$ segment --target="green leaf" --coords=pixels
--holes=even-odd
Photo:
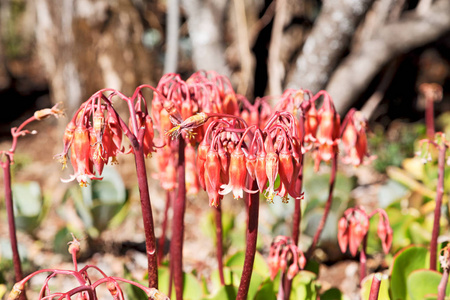
[[[12,191],[14,204],[16,211],[15,210],[16,215],[21,215],[31,217],[39,215],[41,211],[43,202],[40,186],[37,182],[32,181],[32,182],[21,183],[17,183],[12,185]]]
[[[276,294],[274,291],[274,289],[273,282],[269,281],[260,286],[253,299],[256,300],[275,300],[276,298]]]
[[[407,286],[408,296],[413,300],[419,300],[425,299],[426,295],[436,294],[437,292],[438,286],[441,280],[442,274],[436,271],[431,270],[427,269],[418,270],[411,272],[407,279]],[[450,296],[450,290],[446,288],[446,296]]]
[[[308,271],[303,270],[298,273],[294,278],[292,282],[292,291],[290,296],[290,300],[310,300],[317,299],[318,291],[318,287],[315,282],[316,278],[316,274]]]
[[[189,273],[183,273],[183,299],[188,300],[193,300],[202,299],[203,295],[203,288],[201,283],[193,274]],[[158,287],[160,291],[167,295],[169,290],[169,281],[170,273],[169,268],[165,267],[166,266],[162,266],[158,268]],[[172,295],[171,299],[176,300],[175,289],[172,285]]]
[[[406,300],[411,299],[407,292],[407,279],[411,272],[421,269],[428,268],[429,264],[428,258],[429,256],[427,248],[418,246],[412,246],[404,249],[395,256],[391,274],[391,279],[390,286],[392,299],[404,299]]]
[[[210,286],[211,294],[215,294],[222,286],[220,280],[219,270],[215,269],[211,274],[210,279],[211,283]],[[225,284],[228,285],[232,285],[237,286],[239,285],[239,281],[236,277],[228,266],[223,268]]]
[[[374,274],[370,274],[363,279],[361,285],[361,299],[365,300],[369,299],[371,286],[373,279]],[[389,280],[388,276],[382,275],[382,276],[379,293],[378,296],[378,300],[389,300],[391,299],[389,295]]]
[[[102,174],[103,180],[98,180],[92,181],[92,197],[94,201],[98,200],[103,204],[121,204],[125,202],[126,198],[126,189],[122,179],[119,173],[113,167],[109,166],[105,166]]]
[[[203,300],[235,300],[236,298],[237,293],[238,289],[237,287],[229,285],[225,285],[227,286],[222,286],[218,291],[218,292],[212,295],[207,296],[209,297],[204,297]]]
[[[348,299],[339,289],[335,288],[330,288],[330,289],[326,291],[322,294],[320,296],[320,300],[346,300]]]
[[[253,271],[261,275],[265,278],[269,276],[269,269],[267,264],[263,256],[257,251],[255,254],[255,258],[253,267]],[[245,252],[243,251],[239,251],[232,256],[226,261],[225,265],[233,269],[234,270],[237,266],[240,270],[243,267],[245,258]]]

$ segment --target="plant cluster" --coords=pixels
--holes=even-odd
[[[68,298],[77,293],[81,299],[96,299],[96,287],[105,282],[114,299],[123,299],[123,293],[118,283],[127,282],[142,289],[151,299],[159,299],[159,272],[164,256],[163,250],[166,228],[169,224],[167,211],[172,205],[173,213],[169,260],[170,269],[169,298],[173,281],[176,299],[183,299],[183,256],[184,218],[187,194],[196,194],[202,189],[207,192],[210,206],[214,213],[218,270],[221,286],[230,286],[225,275],[223,257],[223,232],[221,203],[227,194],[232,194],[234,199],[243,199],[247,213],[246,248],[239,273],[239,286],[233,298],[246,300],[249,296],[250,283],[255,266],[259,219],[260,194],[264,194],[270,206],[279,198],[284,203],[293,200],[295,205],[291,227],[291,236],[277,236],[270,248],[267,266],[267,274],[273,282],[279,274],[279,287],[263,285],[260,289],[278,290],[277,299],[290,299],[291,292],[296,288],[295,278],[302,274],[311,278],[307,285],[310,293],[318,296],[318,286],[313,283],[314,274],[306,270],[318,244],[332,205],[339,157],[343,163],[357,167],[374,159],[368,152],[367,135],[367,120],[355,108],[349,111],[342,122],[328,93],[324,91],[314,94],[308,90],[286,90],[279,98],[275,107],[271,108],[264,97],[252,103],[243,96],[235,93],[228,79],[213,72],[197,72],[185,81],[177,74],[168,74],[162,77],[156,88],[148,85],[138,86],[131,98],[114,89],[104,89],[95,93],[80,106],[66,127],[63,140],[63,152],[56,157],[66,166],[68,157],[75,172],[64,182],[76,180],[83,189],[93,180],[101,180],[105,165],[117,163],[117,155],[134,154],[145,238],[148,278],[148,287],[132,281],[105,275],[98,267],[89,265],[78,271],[76,257],[78,241],[74,238],[69,249],[73,259],[74,270],[45,269],[24,277],[19,272],[20,260],[15,259],[17,284],[9,296],[13,300],[24,295],[25,282],[35,275],[44,272],[51,272],[42,288],[39,299]],[[355,256],[360,248],[361,286],[365,286],[367,241],[370,227],[369,220],[378,213],[377,231],[384,253],[388,254],[393,242],[393,233],[387,212],[380,208],[368,213],[359,206],[345,211],[338,223],[338,240],[341,250]],[[306,201],[304,194],[304,160],[309,154],[314,160],[315,171],[319,170],[322,162],[331,164],[328,195],[323,214],[308,249],[304,254],[299,245],[302,212],[301,201]],[[154,155],[158,162],[160,185],[167,193],[165,216],[158,246],[156,239],[145,159]],[[437,240],[442,199],[445,155],[448,144],[443,134],[435,134],[437,140],[427,142],[439,148],[439,180],[431,248],[430,268],[436,271]],[[78,279],[80,286],[68,292],[56,293],[50,291],[48,281],[58,274],[70,275]],[[376,299],[381,287],[382,277],[375,275],[369,295],[370,299]],[[117,100],[124,101],[129,113],[126,119],[115,108]],[[6,158],[2,165],[5,170],[9,170],[15,147],[4,153]],[[101,272],[103,279],[93,282],[89,279],[88,268]],[[34,118],[39,120],[48,115],[59,115],[60,111],[53,108]],[[14,144],[24,126],[12,131]],[[149,89],[153,94],[151,104],[147,101]],[[5,174],[5,187],[11,184]],[[320,297],[324,299],[331,296],[324,292]],[[8,210],[8,217],[13,220],[13,212]],[[10,221],[11,232],[16,230]],[[17,246],[17,241],[12,239],[11,244]]]

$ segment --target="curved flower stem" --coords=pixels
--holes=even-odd
[[[225,285],[225,282],[223,268],[223,242],[222,221],[222,213],[220,201],[218,205],[218,206],[214,208],[215,217],[216,233],[216,246],[217,250],[216,251],[220,280],[222,285]]]
[[[285,300],[287,296],[288,298],[289,296],[285,293],[286,283],[291,281],[287,280],[286,272],[285,271],[281,271],[281,273],[279,287],[277,295],[277,300]]]
[[[146,250],[148,263],[148,273],[149,287],[158,288],[158,273],[157,262],[156,241],[154,231],[154,223],[152,213],[149,190],[145,165],[145,160],[143,151],[143,147],[139,145],[135,145],[132,143],[134,152],[139,191],[140,194],[141,206],[145,235]]]
[[[438,183],[437,187],[436,196],[433,227],[432,235],[430,245],[430,270],[436,270],[437,258],[437,239],[439,235],[440,229],[440,221],[442,202],[443,194],[444,190],[445,160],[446,160],[445,156],[447,147],[445,144],[439,145],[438,166]]]
[[[332,167],[329,182],[330,186],[329,187],[329,193],[327,201],[324,209],[324,213],[318,227],[313,239],[313,241],[307,252],[306,258],[309,259],[315,249],[318,242],[320,238],[320,236],[324,227],[330,210],[333,198],[333,193],[335,182],[337,170],[337,163],[338,153],[336,152],[333,157],[332,160]]]
[[[243,270],[236,300],[246,300],[250,283],[253,267],[256,250],[257,237],[258,229],[259,205],[259,193],[251,194],[247,193],[245,194],[246,202],[248,209],[248,222],[246,236],[247,241],[246,244],[246,250]],[[252,182],[251,186],[251,190],[256,190],[258,189],[256,181],[252,180],[248,180]]]
[[[368,235],[366,234],[363,239],[362,249],[360,253],[360,286],[362,282],[366,275],[366,266],[367,258],[366,254],[367,244],[367,237]]]
[[[295,245],[298,245],[300,236],[300,226],[302,214],[301,209],[301,200],[300,198],[296,198],[297,199],[294,199],[295,203],[293,219],[292,238]],[[303,161],[301,165],[301,170],[297,180],[295,189],[301,196],[303,177]]]
[[[183,238],[184,234],[184,219],[186,200],[185,171],[185,142],[182,136],[178,140],[179,142],[177,174],[178,180],[178,193],[173,205],[173,214],[172,239],[170,251],[171,263],[174,279],[176,299],[183,300],[183,284],[182,261]]]
[[[161,235],[159,239],[158,248],[158,265],[160,266],[162,262],[164,255],[164,249],[166,237],[166,233],[168,221],[168,212],[171,205],[171,202],[173,198],[173,191],[167,191],[166,193],[167,199],[166,197],[166,202],[162,226],[162,231]]]
[[[443,275],[440,282],[438,286],[438,300],[443,300],[445,299],[446,289],[449,277],[449,268],[447,267],[445,267],[443,271]]]
[[[302,214],[301,209],[301,199],[299,198],[294,199],[295,203],[293,219],[292,237],[294,245],[298,245],[300,236],[300,226]],[[284,291],[285,299],[288,300],[290,296],[292,284],[292,280],[287,279],[287,276],[285,276]],[[301,170],[298,179],[296,183],[296,191],[299,191],[299,194],[301,194],[303,177],[303,161],[302,163]]]
[[[369,300],[376,300],[378,299],[379,291],[381,283],[381,275],[380,273],[376,273],[373,277],[371,287],[370,289]]]
[[[14,215],[13,203],[11,185],[11,171],[10,167],[11,163],[10,156],[6,153],[4,162],[2,162],[2,166],[4,173],[5,204],[6,208],[9,228],[10,244],[11,244],[12,252],[13,263],[15,275],[15,281],[18,282],[23,279],[23,275],[20,257],[18,250],[16,231]],[[26,299],[25,293],[23,297],[22,299]]]

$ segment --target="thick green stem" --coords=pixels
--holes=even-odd
[[[177,174],[178,182],[178,193],[173,205],[173,216],[172,237],[170,253],[171,265],[173,272],[175,288],[175,292],[177,300],[183,300],[183,286],[182,255],[184,231],[184,220],[186,200],[185,171],[185,140],[180,136],[179,142]]]
[[[139,189],[145,236],[146,251],[148,262],[148,279],[150,288],[158,288],[158,275],[157,260],[156,241],[154,231],[154,223],[152,213],[149,190],[145,165],[145,160],[143,151],[143,147],[138,144],[132,144],[134,152],[136,169]]]
[[[246,300],[250,283],[253,267],[256,250],[257,239],[258,229],[259,205],[259,193],[253,194],[246,193],[245,195],[248,208],[248,222],[246,236],[247,241],[246,246],[246,250],[243,270],[236,300]],[[252,190],[257,190],[258,188],[256,182],[252,180]]]
[[[430,270],[436,270],[437,258],[437,240],[439,235],[440,229],[440,220],[444,187],[445,159],[446,149],[447,149],[446,145],[439,145],[438,166],[438,182],[436,194],[433,229],[432,234],[430,245]]]

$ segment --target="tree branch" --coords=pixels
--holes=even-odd
[[[382,27],[372,39],[363,43],[360,51],[351,54],[341,63],[332,76],[326,89],[332,96],[338,111],[343,112],[354,100],[359,95],[363,92],[365,88],[384,65],[395,56],[431,42],[450,31],[450,2],[447,0],[437,0],[426,13],[419,15],[415,12],[406,15],[396,22],[388,24]]]
[[[348,46],[357,26],[374,0],[349,1],[341,0],[329,0],[324,2],[321,12],[315,23],[310,35],[307,39],[303,47],[302,53],[296,61],[296,65],[287,85],[288,88],[306,88],[315,93],[324,88],[328,80],[331,73],[339,62]]]

